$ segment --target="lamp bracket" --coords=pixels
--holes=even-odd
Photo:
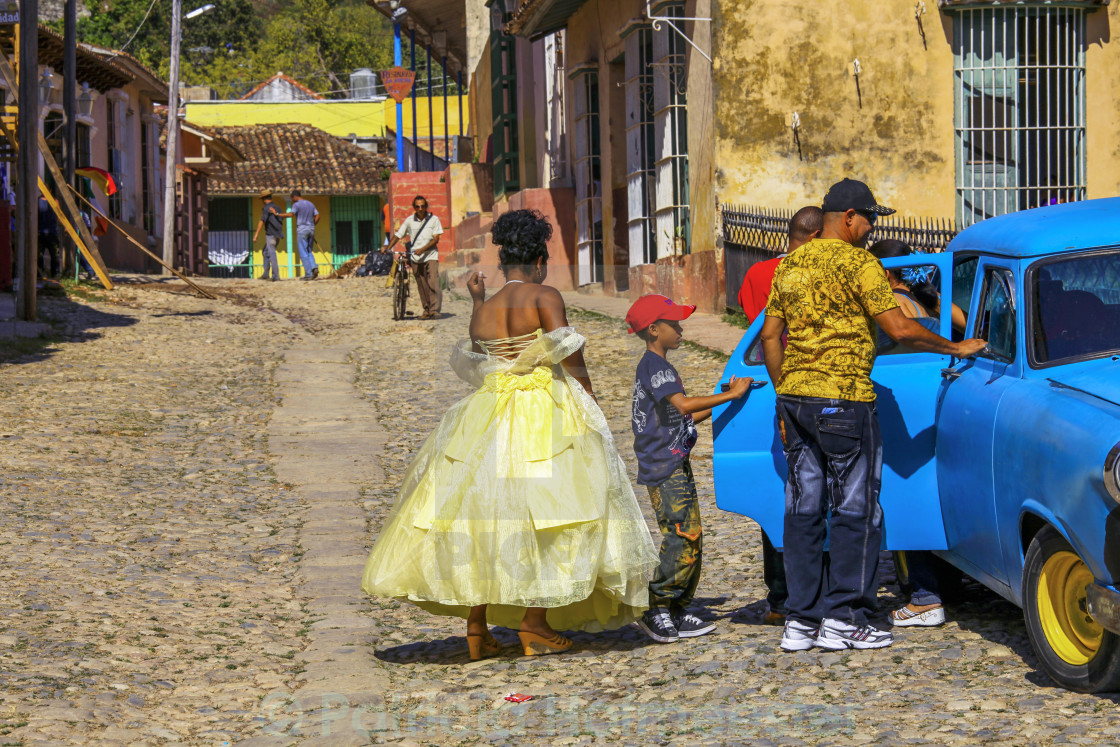
[[[646,16],[652,23],[652,30],[660,30],[660,24],[664,22],[683,39],[687,42],[700,54],[711,63],[712,59],[709,54],[703,51],[693,40],[689,38],[677,24],[678,21],[687,21],[710,22],[713,20],[709,17],[689,17],[677,18],[666,16],[657,16],[653,15],[651,7],[650,0],[646,0]]]

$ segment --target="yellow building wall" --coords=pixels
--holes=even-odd
[[[715,147],[716,178],[720,202],[791,208],[820,203],[829,185],[846,176],[866,181],[880,201],[908,216],[953,218],[956,214],[953,13],[938,12],[933,2],[921,18],[925,46],[911,0],[868,0],[861,2],[787,3],[762,0],[719,0],[714,21]],[[1120,102],[1120,4],[1086,13],[1087,197],[1094,198],[1120,194],[1120,129],[1114,125]],[[800,152],[790,123],[793,112],[800,113]],[[859,92],[852,72],[854,59],[860,60]]]
[[[952,17],[937,12],[935,3],[927,3],[927,13],[922,18],[928,46],[923,44],[912,0],[870,0],[859,2],[783,3],[760,1],[720,0],[714,10],[715,169],[720,201],[786,208],[819,205],[829,185],[846,176],[866,181],[881,202],[909,216],[949,217],[955,215]],[[791,125],[792,113],[800,113],[800,152]],[[862,68],[858,91],[851,64],[858,57]]]
[[[1111,3],[1107,10],[1099,10],[1087,16],[1086,85],[1087,195],[1090,199],[1115,196],[1120,196],[1120,129],[1117,125],[1117,116],[1120,111],[1120,3]]]
[[[362,137],[385,137],[388,129],[396,129],[396,102],[389,100],[373,102],[335,101],[262,102],[222,101],[195,101],[186,103],[186,120],[204,127],[222,127],[290,123],[309,124],[343,139],[352,134]],[[458,96],[446,97],[447,114],[444,118],[444,97],[432,97],[431,104],[433,109],[429,118],[427,97],[416,97],[416,133],[418,138],[453,136],[467,132],[470,110],[468,97],[463,95],[463,121],[460,127]],[[413,134],[412,99],[406,99],[402,105],[405,137],[411,138]]]

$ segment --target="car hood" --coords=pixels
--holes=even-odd
[[[1089,370],[1056,372],[1047,379],[1058,388],[1066,388],[1080,391],[1120,407],[1120,366],[1107,369],[1096,368]]]

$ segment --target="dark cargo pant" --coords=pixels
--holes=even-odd
[[[865,625],[876,609],[878,555],[882,536],[882,512],[879,502],[882,462],[882,441],[874,402],[866,402],[778,395],[776,408],[780,433],[789,470],[785,493],[784,560],[788,590],[788,617],[813,625],[828,617],[856,625]],[[830,553],[823,553],[827,535]]]
[[[697,493],[689,460],[685,460],[682,466],[656,487],[647,487],[662,536],[660,551],[660,562],[649,585],[649,603],[651,608],[659,607],[668,608],[674,613],[683,610],[692,600],[700,578],[702,551],[701,523]]]

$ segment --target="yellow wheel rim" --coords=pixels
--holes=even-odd
[[[1037,603],[1040,620],[1049,645],[1060,658],[1072,665],[1084,665],[1091,661],[1100,647],[1104,630],[1087,612],[1086,588],[1094,580],[1091,572],[1076,553],[1061,550],[1048,558],[1044,564],[1038,582],[1038,598]]]

